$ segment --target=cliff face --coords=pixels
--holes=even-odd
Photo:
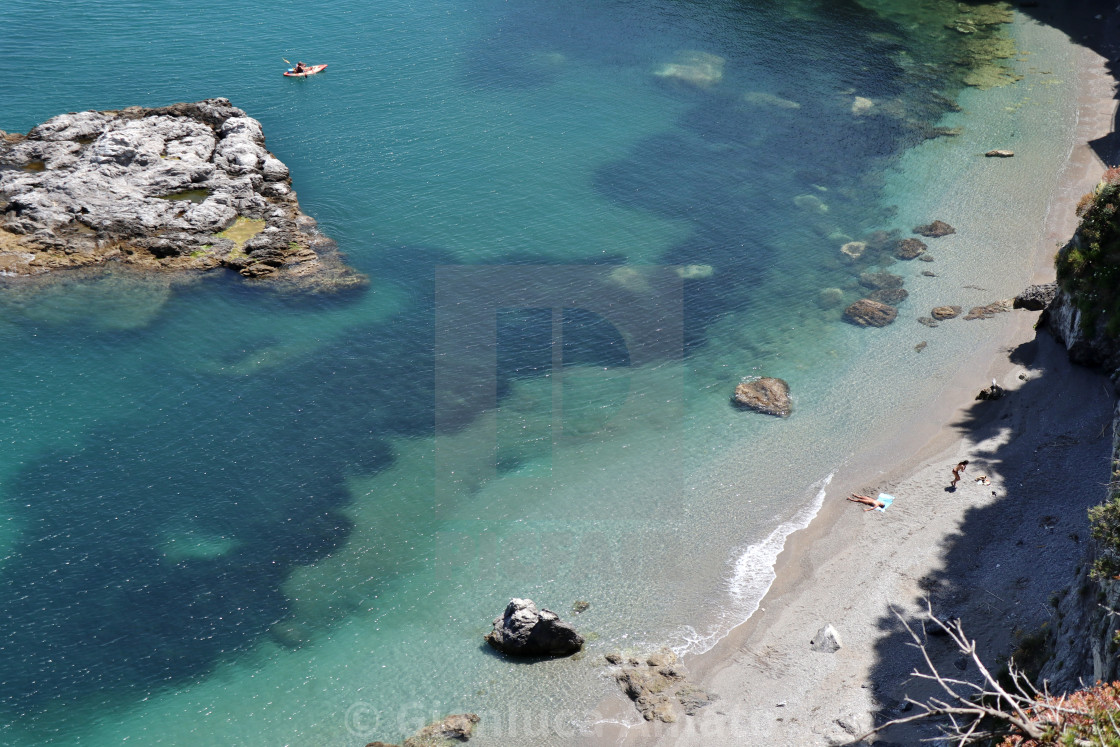
[[[1120,660],[1116,641],[1120,626],[1120,580],[1094,578],[1093,571],[1096,561],[1109,556],[1115,561],[1115,550],[1098,541],[1093,541],[1077,570],[1076,578],[1062,596],[1056,607],[1056,622],[1050,630],[1051,656],[1041,671],[1040,679],[1048,682],[1049,689],[1055,693],[1069,692],[1098,682],[1111,682],[1120,679]],[[1111,469],[1114,481],[1120,464],[1120,407],[1114,409]],[[1113,500],[1114,490],[1110,485],[1102,497],[1107,501]],[[1080,337],[1074,336],[1072,343],[1085,342]]]
[[[1105,321],[1099,319],[1087,326],[1086,314],[1080,310],[1069,292],[1061,290],[1045,311],[1042,323],[1051,334],[1067,348],[1071,360],[1081,365],[1098,367],[1110,373],[1114,380],[1120,367],[1120,338],[1107,334]]]
[[[1059,253],[1056,264],[1060,290],[1044,312],[1039,324],[1065,345],[1073,362],[1103,369],[1120,388],[1120,219],[1117,215],[1120,198],[1116,169],[1110,169],[1094,191],[1084,197],[1078,211],[1082,221],[1076,233]],[[1120,485],[1120,405],[1114,410],[1111,467],[1101,505],[1089,512],[1093,539],[1073,583],[1057,604],[1057,621],[1051,636],[1053,654],[1040,674],[1054,692],[1071,691],[1098,681],[1112,681],[1120,677],[1120,659],[1117,655],[1120,626]]]

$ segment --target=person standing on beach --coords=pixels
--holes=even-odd
[[[966,468],[969,463],[969,460],[963,460],[956,465],[952,470],[953,478],[950,485],[951,488],[955,488],[961,478],[961,474]]]

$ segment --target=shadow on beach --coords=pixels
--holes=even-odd
[[[973,461],[956,491],[936,492],[946,500],[974,500],[957,533],[945,539],[941,569],[914,580],[917,591],[903,614],[919,633],[922,615],[912,614],[930,601],[934,613],[943,619],[958,617],[991,673],[999,673],[1013,651],[1017,660],[1044,654],[1041,634],[1058,623],[1058,598],[1073,582],[1085,559],[1089,535],[1088,508],[1104,500],[1109,473],[1114,390],[1103,373],[1070,364],[1063,347],[1046,332],[1038,332],[1034,339],[1009,351],[1009,361],[1030,372],[1028,381],[999,401],[976,401],[954,425],[971,443],[982,445],[969,454]],[[906,696],[920,701],[931,695],[944,695],[936,685],[910,676],[923,663],[911,637],[896,617],[887,613],[877,620],[878,629],[888,632],[877,644],[870,682],[877,703],[876,724],[918,713],[904,704]],[[1017,10],[1059,30],[1106,59],[1105,69],[1115,79],[1120,72],[1120,15],[1113,4],[1096,1],[1022,3]],[[925,636],[928,652],[941,674],[973,680],[979,675],[946,636]],[[932,723],[895,726],[879,734],[876,744],[913,744],[936,733]],[[1110,167],[1120,162],[1120,136],[1115,113],[1109,134],[1088,142],[1096,156]],[[1091,678],[1092,661],[1063,663]],[[974,481],[981,473],[991,476],[994,484],[985,487]],[[952,464],[944,465],[947,488]],[[1041,662],[1020,662],[1037,668]]]
[[[922,615],[913,615],[929,599],[934,613],[943,619],[958,617],[992,673],[998,672],[1017,645],[1022,656],[1042,639],[1038,633],[1056,624],[1056,598],[1072,581],[1085,553],[1089,530],[1087,509],[1103,500],[1109,473],[1113,390],[1104,374],[1069,364],[1064,348],[1043,331],[1036,338],[1009,351],[1009,359],[1028,379],[998,401],[976,401],[953,426],[973,444],[972,460],[955,493],[930,490],[935,500],[972,501],[957,532],[944,539],[941,568],[913,581],[916,593],[911,600],[898,599],[910,624],[920,632]],[[877,704],[876,724],[918,713],[903,704],[906,696],[920,701],[939,692],[934,684],[910,676],[916,667],[924,671],[918,650],[898,619],[889,613],[879,617],[876,626],[887,633],[877,645],[870,680]],[[945,636],[926,636],[928,652],[941,674],[969,679],[977,677],[975,669]],[[911,744],[931,735],[932,724],[896,726],[884,731],[876,744]],[[991,486],[976,481],[982,474],[991,477]],[[952,464],[945,464],[944,475],[948,485]]]

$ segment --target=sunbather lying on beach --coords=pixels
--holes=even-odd
[[[851,497],[847,498],[848,501],[866,504],[870,507],[863,510],[868,511],[885,508],[888,504],[880,500],[858,494],[852,493]]]

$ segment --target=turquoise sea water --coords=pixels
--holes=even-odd
[[[23,132],[61,111],[149,106],[223,96],[261,121],[271,150],[289,166],[304,209],[373,282],[361,296],[291,300],[216,275],[188,288],[109,277],[62,283],[39,296],[0,299],[0,738],[6,744],[361,744],[402,738],[433,717],[467,709],[484,715],[478,738],[483,745],[576,739],[611,686],[597,663],[603,650],[670,645],[700,651],[743,620],[770,580],[772,558],[790,530],[810,518],[868,420],[898,417],[898,384],[943,378],[965,336],[885,374],[885,392],[860,389],[845,397],[837,385],[869,363],[911,352],[915,316],[925,312],[913,299],[900,304],[909,323],[878,332],[857,330],[839,321],[842,306],[864,294],[856,278],[891,263],[872,248],[858,263],[839,253],[849,243],[936,218],[916,204],[946,204],[927,193],[930,163],[950,167],[983,138],[1030,139],[1031,118],[1060,100],[1062,86],[965,94],[965,111],[955,114],[963,35],[943,27],[957,5],[719,2],[6,2],[0,65],[27,72],[0,80],[0,129]],[[511,596],[530,597],[567,617],[581,599],[591,610],[575,619],[591,640],[576,661],[512,664],[485,650],[480,637]],[[743,376],[787,378],[795,392],[796,412],[787,422],[731,410],[727,397]],[[998,275],[986,293],[1004,294],[1026,271],[976,247],[972,272]],[[330,64],[326,73],[303,81],[281,77],[285,59]],[[925,305],[919,262],[889,265]],[[934,126],[965,127],[961,138],[926,139]],[[967,96],[990,95],[986,119],[969,111]],[[1035,166],[1047,170],[1061,161],[1062,139]]]

